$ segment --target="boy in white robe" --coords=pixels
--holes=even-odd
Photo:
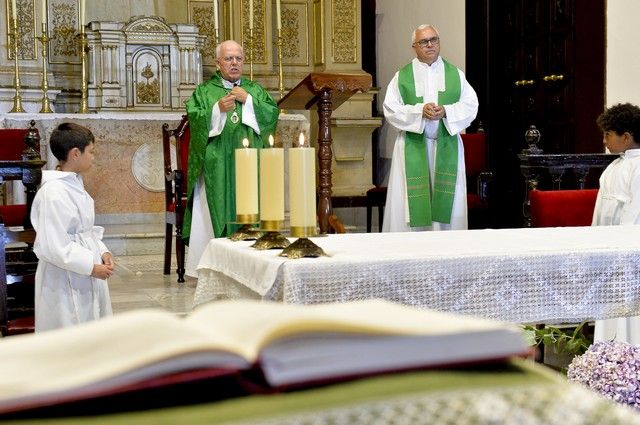
[[[50,139],[51,151],[59,162],[57,169],[43,171],[41,187],[36,194],[31,211],[31,220],[36,232],[34,251],[39,260],[36,272],[35,293],[35,332],[71,326],[112,314],[111,303],[106,279],[112,275],[115,265],[112,255],[102,241],[103,228],[95,225],[94,201],[84,188],[81,174],[90,169],[94,159],[94,137],[88,129],[72,123],[62,123],[52,133]]]
[[[603,142],[610,152],[620,154],[620,158],[616,159],[605,169],[600,178],[600,185],[593,216],[592,225],[629,225],[640,224],[640,110],[637,106],[628,103],[615,105],[601,113],[596,122],[603,132]],[[634,344],[640,344],[640,317],[630,317],[596,321],[594,340],[596,341],[609,340],[625,341]]]

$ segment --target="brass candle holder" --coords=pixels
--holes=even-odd
[[[14,62],[14,87],[15,91],[13,107],[10,113],[16,113],[25,112],[22,106],[22,100],[20,91],[21,87],[19,70],[18,49],[18,43],[19,39],[18,34],[17,18],[11,19],[13,26],[13,31],[8,34],[9,36],[13,38]]]
[[[250,62],[249,60],[250,66],[250,79],[253,80],[253,56],[254,52],[253,49],[254,45],[253,41],[254,37],[253,33],[253,29],[251,26],[249,29],[249,56]]]
[[[259,222],[259,216],[256,214],[252,214],[248,215],[237,215],[235,224],[241,224],[242,226],[228,238],[233,241],[237,241],[256,240],[263,236],[263,232],[254,226]]]
[[[79,41],[81,53],[81,98],[79,110],[79,113],[85,114],[89,112],[88,105],[88,91],[86,62],[87,62],[88,43],[86,34],[82,25],[81,30],[79,37]]]
[[[259,250],[276,249],[282,249],[287,247],[290,245],[290,241],[285,236],[280,233],[284,226],[283,221],[275,220],[262,220],[260,226],[260,230],[264,232],[263,236],[256,240],[252,247]]]
[[[282,29],[278,27],[278,37],[277,41],[278,49],[279,83],[279,89],[280,99],[284,98],[284,93],[283,70],[283,61],[282,46],[283,44]]]
[[[40,113],[52,113],[53,111],[50,106],[50,102],[48,96],[48,71],[47,48],[47,44],[51,38],[48,37],[47,24],[43,22],[42,25],[42,35],[39,37],[35,37],[42,43],[42,70],[42,86],[43,96],[41,104],[41,108]]]
[[[298,239],[285,248],[279,255],[292,259],[296,259],[306,257],[312,257],[327,256],[327,254],[317,245],[308,238],[317,235],[317,229],[314,227],[299,227],[291,226],[291,236],[298,237]]]

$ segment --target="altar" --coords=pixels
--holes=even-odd
[[[348,234],[334,235],[312,239],[330,256],[292,260],[279,256],[279,250],[261,251],[250,248],[251,242],[233,242],[227,239],[215,239],[210,242],[200,261],[194,305],[217,299],[234,298],[256,298],[303,304],[346,301],[371,298],[381,298],[410,305],[519,323],[572,323],[589,320],[640,315],[640,226],[599,226],[595,227],[539,228],[434,232]]]
[[[96,140],[96,153],[93,167],[85,174],[84,182],[87,190],[95,200],[95,210],[97,215],[110,216],[109,221],[119,223],[159,221],[164,220],[164,175],[162,145],[162,125],[167,122],[170,128],[176,128],[185,112],[104,112],[97,114],[0,114],[0,128],[28,128],[30,120],[34,120],[41,137],[41,158],[47,162],[45,169],[54,169],[58,162],[49,150],[49,135],[61,122],[73,122],[86,127],[92,131]],[[277,130],[277,138],[279,143],[286,147],[291,145],[291,141],[297,139],[301,131],[309,138],[309,121],[301,114],[280,114]]]

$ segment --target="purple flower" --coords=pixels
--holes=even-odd
[[[640,410],[640,347],[624,342],[611,341],[613,342],[595,342],[583,355],[575,357],[568,368],[567,376],[569,380],[577,382],[591,389],[612,400],[629,405]]]

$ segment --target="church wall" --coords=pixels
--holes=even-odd
[[[378,109],[382,114],[382,105],[386,91],[386,87],[396,71],[415,57],[414,51],[411,47],[411,38],[413,29],[422,24],[431,24],[439,28],[441,39],[441,55],[463,70],[465,69],[465,0],[452,0],[444,2],[437,0],[402,0],[402,7],[398,7],[398,0],[377,0],[376,4],[377,46],[377,76],[381,91],[378,97]],[[390,159],[396,134],[386,124],[382,129],[381,155]]]
[[[607,2],[607,24],[606,97],[607,106],[620,102],[630,102],[640,105],[640,90],[638,90],[638,77],[640,73],[640,54],[637,39],[637,20],[640,15],[640,2],[633,0],[618,0]]]

